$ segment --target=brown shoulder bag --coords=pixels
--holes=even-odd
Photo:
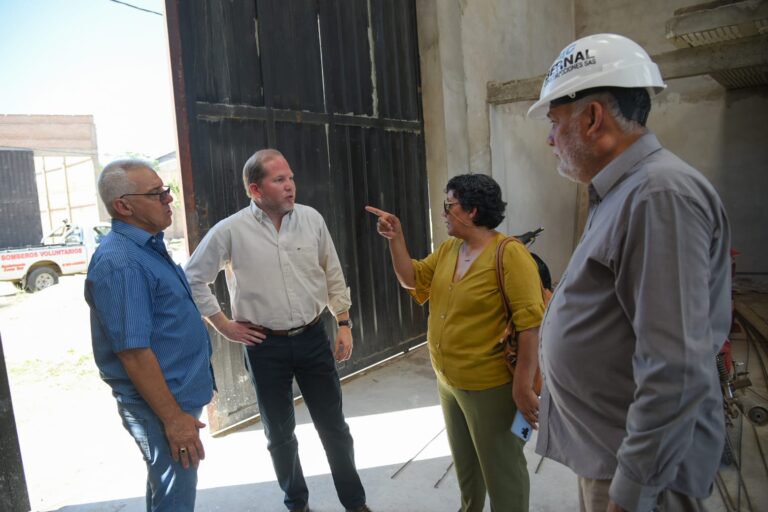
[[[504,285],[504,260],[503,256],[506,245],[511,242],[522,243],[516,238],[510,236],[501,241],[497,247],[496,258],[496,272],[499,289],[504,302],[507,321],[505,330],[502,339],[499,341],[504,344],[503,356],[508,369],[513,376],[517,360],[517,352],[518,348],[517,337],[517,333],[515,328],[511,309]],[[537,366],[534,382],[534,390],[538,395],[541,391],[542,382],[541,373]],[[545,308],[551,296],[551,293],[540,284]]]

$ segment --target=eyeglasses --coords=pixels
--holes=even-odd
[[[443,208],[445,213],[448,214],[449,214],[451,206],[452,206],[459,203],[458,201],[454,202],[443,201]]]
[[[130,193],[124,194],[119,197],[121,199],[128,196],[158,196],[159,201],[164,201],[170,196],[171,192],[170,187],[164,187],[161,191],[157,192],[139,193]]]

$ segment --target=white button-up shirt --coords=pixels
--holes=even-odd
[[[195,301],[204,316],[209,317],[221,311],[221,307],[210,287],[220,271],[224,269],[230,297],[233,320],[250,322],[277,330],[292,329],[309,323],[328,306],[334,315],[348,311],[351,305],[350,296],[336,251],[323,217],[314,209],[308,206],[296,204],[293,210],[284,216],[279,233],[267,214],[252,201],[250,206],[217,223],[206,235],[195,250],[185,268]]]

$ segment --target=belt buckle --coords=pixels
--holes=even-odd
[[[286,334],[289,337],[295,336],[305,331],[307,327],[306,325],[292,329],[288,330]]]

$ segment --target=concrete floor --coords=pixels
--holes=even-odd
[[[421,347],[403,357],[351,379],[344,384],[345,411],[356,442],[356,456],[371,507],[378,512],[452,512],[459,507],[459,495],[437,399],[434,379],[425,348]],[[261,426],[257,424],[244,430],[219,439],[204,439],[208,456],[201,467],[197,510],[201,512],[226,511],[283,511],[282,496],[274,479]],[[143,511],[143,468],[126,435],[116,422],[109,435],[114,435],[114,444],[129,445],[115,457],[92,469],[105,482],[101,499],[84,500],[56,509],[69,512]],[[578,510],[575,479],[570,470],[551,460],[545,460],[535,474],[540,457],[533,453],[534,439],[525,447],[531,478],[531,510],[540,512]],[[303,405],[297,407],[298,434],[302,459],[310,489],[310,504],[314,512],[341,511],[329,474],[322,448]],[[759,480],[762,474],[754,459],[747,478],[753,507],[749,508],[742,492],[742,510],[766,510],[766,492]],[[731,467],[722,470],[735,502],[738,492],[735,470]],[[710,511],[727,510],[716,492],[709,500]],[[744,456],[749,458],[753,445],[746,439]],[[83,481],[84,491],[87,487],[88,478]]]
[[[345,410],[356,444],[356,457],[370,506],[377,512],[453,511],[459,509],[459,495],[436,394],[435,383],[425,347],[420,347],[401,358],[348,380],[344,386]],[[282,494],[275,481],[261,426],[257,424],[222,438],[204,438],[207,457],[201,465],[197,510],[201,512],[224,511],[283,511]],[[80,473],[80,489],[69,489],[72,501],[65,506],[43,509],[73,512],[140,512],[144,510],[143,489],[144,470],[134,446],[120,426],[115,413],[114,422],[105,417],[100,444],[113,447],[113,455],[93,466],[90,474]],[[322,448],[303,404],[297,404],[297,420],[301,457],[310,490],[310,505],[314,512],[342,511],[334,490]],[[537,475],[532,474],[540,458],[532,452],[533,443],[529,443],[526,449],[532,477],[532,511],[573,510],[577,508],[575,479],[567,468],[546,460]]]
[[[81,301],[82,279],[72,277],[53,289],[33,296],[0,298],[0,314],[17,423],[31,502],[34,511],[101,512],[113,511],[143,512],[145,469],[134,443],[121,427],[109,389],[99,379],[92,363],[88,336],[77,329],[87,329],[87,313]],[[455,512],[459,507],[459,493],[451,462],[432,372],[425,346],[344,382],[345,412],[356,443],[356,458],[372,509],[378,512]],[[201,465],[197,511],[283,511],[282,494],[276,484],[260,423],[216,440],[202,430],[207,456]],[[768,448],[768,428],[744,427],[731,433],[734,440],[741,439],[744,478],[752,506],[748,506],[745,492],[739,490],[737,475],[733,465],[720,471],[734,503],[740,498],[742,510],[768,511],[768,489],[756,439]],[[531,510],[539,512],[578,510],[575,477],[570,470],[548,459],[535,471],[541,458],[533,453],[534,439],[525,447],[531,476]],[[310,505],[315,512],[342,511],[333,488],[323,450],[303,404],[297,405],[297,427],[302,462],[310,489]],[[755,390],[765,395],[766,389],[752,356],[749,365]],[[708,502],[711,512],[727,510],[717,490]],[[735,356],[744,360],[743,341],[735,340]],[[45,322],[40,321],[42,311],[48,311]]]

